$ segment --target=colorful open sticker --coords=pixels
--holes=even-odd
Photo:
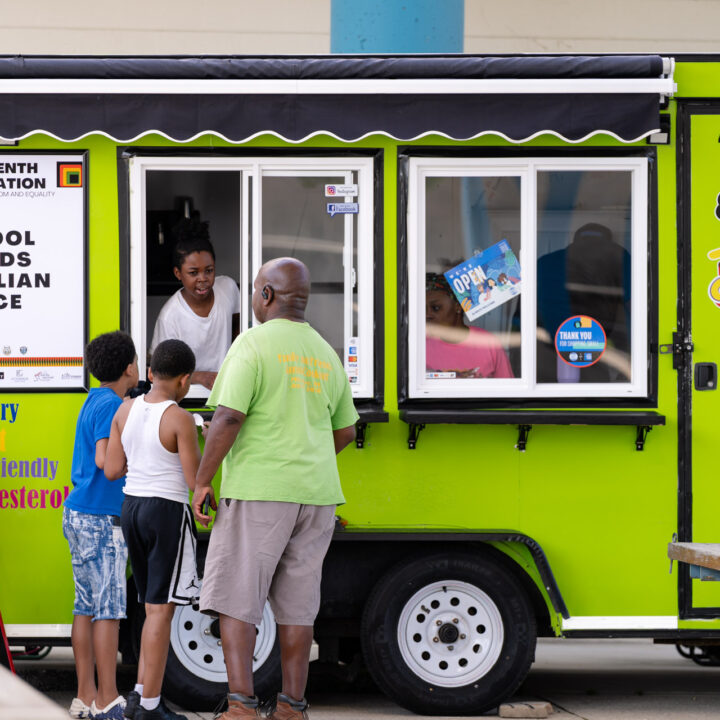
[[[521,273],[518,261],[507,240],[503,239],[483,251],[445,272],[444,274],[468,320],[472,321],[510,300],[521,293]]]
[[[569,318],[562,322],[555,335],[555,344],[556,352],[565,363],[574,367],[588,367],[598,362],[606,349],[607,341],[604,329],[596,320],[588,316],[578,315]]]

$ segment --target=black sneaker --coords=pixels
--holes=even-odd
[[[138,705],[134,716],[134,720],[188,720],[186,716],[174,712],[167,708],[162,698],[158,707],[152,710],[148,710],[141,705]]]
[[[130,720],[134,720],[136,711],[139,705],[141,697],[139,693],[133,690],[127,694],[126,701],[126,705],[124,711],[124,717]]]

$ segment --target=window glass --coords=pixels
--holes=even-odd
[[[516,176],[426,177],[425,182],[425,379],[430,382],[451,380],[513,378],[520,374],[521,353],[520,340],[520,277],[521,213],[520,178]]]
[[[547,383],[626,383],[631,381],[631,279],[632,179],[630,171],[542,171],[537,173],[537,381]]]
[[[328,201],[325,195],[324,185],[344,182],[344,176],[327,176],[319,177],[264,177],[262,189],[262,263],[277,257],[287,256],[299,259],[309,267],[312,283],[311,294],[306,313],[307,320],[331,345],[342,359],[345,345],[344,313],[345,269],[344,264],[346,216],[341,214],[331,216],[326,209]],[[357,306],[355,305],[353,327],[357,324]],[[351,215],[350,223],[356,219]]]
[[[176,240],[176,228],[183,219],[193,217],[208,224],[208,233],[215,252],[215,276],[228,276],[238,285],[240,278],[240,238],[241,230],[240,173],[236,171],[211,171],[160,170],[146,172],[146,257],[147,293],[146,348],[150,348],[157,320],[161,310],[181,286],[173,271],[173,250]]]
[[[168,304],[183,313],[187,310],[174,294],[181,286],[172,269],[173,246],[181,228],[186,235],[203,235],[206,222],[217,262],[187,269],[200,279],[193,285],[182,275],[190,301],[207,297],[209,276],[214,271],[215,300],[222,294],[228,306],[232,305],[231,333],[242,332],[254,324],[251,305],[253,278],[263,262],[283,255],[298,258],[310,268],[312,287],[306,317],[342,358],[355,397],[372,398],[374,394],[374,198],[372,157],[335,158],[222,156],[210,157],[188,155],[181,157],[133,156],[128,163],[129,188],[130,268],[124,311],[139,355],[140,378],[146,377],[146,361],[157,324],[166,325],[163,309]],[[206,375],[192,386],[188,399],[195,401],[208,396],[212,370],[199,369]],[[187,324],[170,331],[187,336]],[[189,306],[191,311],[202,318],[209,317]],[[221,335],[213,329],[210,335],[217,340]],[[228,332],[227,348],[233,338]]]
[[[408,265],[408,398],[595,398],[647,397],[648,388],[648,160],[642,157],[594,158],[567,157],[461,158],[409,158],[407,221]]]

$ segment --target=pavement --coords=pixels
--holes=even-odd
[[[655,645],[649,640],[576,640],[540,639],[534,666],[514,700],[549,701],[556,712],[550,717],[589,720],[717,720],[720,716],[720,667],[702,667],[680,656],[672,645]],[[308,694],[311,704],[310,717],[314,720],[356,720],[361,717],[376,720],[396,720],[415,716],[383,696],[374,686],[367,675],[361,675],[354,684],[338,692],[338,683],[320,673],[311,665],[312,672]],[[47,697],[67,708],[72,698],[75,680],[70,648],[55,648],[44,660],[16,660],[17,673]],[[133,685],[133,667],[121,666],[118,672],[119,688],[124,691]],[[212,712],[187,712],[175,707],[191,720],[212,720]],[[0,713],[0,718],[19,719]]]
[[[67,714],[64,709],[5,668],[0,664],[0,720],[35,720],[41,716],[44,720],[67,720]]]

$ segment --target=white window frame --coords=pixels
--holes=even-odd
[[[641,398],[647,396],[647,364],[648,356],[647,333],[647,270],[648,244],[647,210],[648,196],[648,162],[646,158],[409,158],[407,223],[408,233],[408,359],[408,397],[413,398],[567,398]],[[536,290],[537,173],[550,171],[614,171],[631,173],[631,275],[632,289],[631,308],[632,328],[631,383],[536,383],[536,354],[537,300]],[[425,224],[425,180],[430,177],[484,177],[512,176],[521,178],[520,230],[521,244],[519,259],[522,275],[521,329],[532,328],[521,333],[521,376],[516,378],[496,379],[425,379],[425,281],[426,265]]]
[[[262,177],[338,176],[340,182],[349,182],[351,172],[357,172],[358,197],[327,198],[327,202],[337,201],[358,202],[357,236],[353,237],[352,214],[337,219],[345,226],[345,245],[343,251],[344,279],[345,286],[343,307],[344,363],[347,370],[349,334],[347,330],[352,324],[353,283],[357,282],[359,359],[359,380],[351,386],[353,397],[372,398],[374,384],[374,305],[373,298],[374,238],[373,159],[357,157],[314,158],[310,157],[223,157],[135,156],[129,160],[130,214],[130,332],[138,352],[140,379],[146,379],[147,331],[146,261],[146,178],[149,171],[236,171],[240,173],[241,195],[238,201],[241,214],[240,259],[241,331],[248,330],[251,311],[251,300],[244,289],[250,285],[250,272],[253,282],[262,263]],[[353,266],[353,247],[357,245],[357,267]],[[258,321],[253,317],[253,326]]]

